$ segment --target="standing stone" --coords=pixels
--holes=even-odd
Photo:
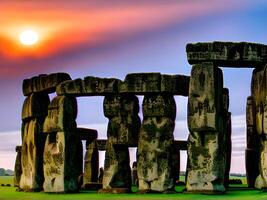
[[[138,144],[137,155],[137,167],[139,183],[139,191],[152,191],[163,192],[174,189],[173,159],[173,141],[174,143],[173,133],[175,124],[176,110],[176,106],[175,101],[172,95],[150,94],[152,95],[145,95],[142,106],[144,118],[142,124],[140,132],[140,136]]]
[[[14,185],[15,187],[19,187],[21,176],[22,172],[21,159],[21,146],[16,146],[16,150],[17,154],[15,163],[14,174]]]
[[[231,134],[231,114],[232,113],[228,112],[229,108],[229,91],[227,88],[223,88],[223,110],[222,114],[223,122],[223,134],[224,139],[223,143],[224,143],[225,159],[225,164],[226,162],[225,169],[224,182],[224,186],[227,187],[229,186],[229,180],[231,161],[231,153],[232,149]]]
[[[256,87],[256,94],[254,98],[255,98],[256,106],[256,128],[257,132],[259,135],[259,174],[255,182],[255,188],[262,189],[267,187],[267,161],[266,163],[267,157],[267,144],[266,140],[267,132],[267,97],[267,92],[266,94],[267,88],[267,65],[261,70],[254,70],[252,80],[252,81],[257,79],[260,84],[256,85],[256,84],[252,82],[252,86]],[[258,89],[256,86],[258,86],[259,85]]]
[[[222,103],[223,98],[222,95],[223,84],[222,71],[211,63],[201,63],[193,66],[190,80],[188,106],[188,125],[190,132],[188,140],[188,153],[187,176],[186,188],[188,192],[204,192],[209,193],[220,192],[224,192],[225,188],[223,184],[224,180],[226,162],[225,161],[225,139],[223,129],[223,120],[221,113],[223,112]]]
[[[259,174],[259,136],[256,131],[256,121],[255,116],[256,118],[255,105],[255,101],[253,97],[249,96],[247,99],[246,115],[247,133],[247,138],[246,159],[246,172],[248,187],[253,188],[255,184],[256,179]]]
[[[136,145],[138,139],[140,124],[140,120],[138,114],[139,110],[139,106],[137,97],[133,95],[113,95],[111,96],[106,96],[104,100],[104,114],[109,120],[107,134],[108,140],[107,138],[104,169],[103,184],[103,189],[99,192],[109,192],[113,193],[130,192],[131,190],[131,169],[129,165],[129,155],[128,146]]]
[[[99,160],[99,156],[96,139],[92,140],[87,140],[86,143],[86,153],[84,159],[84,168],[83,183],[83,187],[86,189],[91,189],[90,187],[91,185],[93,190],[96,187],[92,187],[97,185],[98,179]],[[101,187],[99,184],[98,189],[102,188]]]
[[[43,126],[44,120],[46,116],[49,102],[49,98],[47,94],[38,93],[33,93],[26,98],[23,105],[22,114],[22,121],[23,119],[22,128],[22,142],[21,159],[22,173],[20,181],[20,188],[25,191],[38,191],[42,190],[43,186],[44,177],[43,176],[43,153],[45,137],[43,133]]]
[[[78,188],[78,184],[77,181],[80,174],[80,163],[77,163],[77,156],[79,153],[79,147],[76,147],[80,140],[77,135],[76,124],[75,120],[77,115],[77,103],[75,97],[62,96],[58,96],[53,99],[49,106],[48,111],[48,115],[45,120],[44,128],[44,132],[47,133],[47,137],[44,150],[44,175],[45,179],[44,184],[44,191],[47,192],[65,193],[66,192],[76,192]]]
[[[138,182],[137,167],[137,162],[135,162],[137,161],[133,162],[132,167],[132,185],[134,186],[138,186]]]
[[[226,161],[225,172],[224,181],[224,185],[225,187],[229,187],[230,170],[231,166],[231,160],[232,146],[232,142],[231,138],[232,132],[231,112],[227,112],[225,120],[225,133],[224,131],[225,137],[225,143]]]

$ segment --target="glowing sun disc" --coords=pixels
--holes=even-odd
[[[36,44],[39,38],[38,34],[36,34],[38,33],[32,30],[26,30],[22,32],[19,37],[20,42],[25,45],[32,45]]]

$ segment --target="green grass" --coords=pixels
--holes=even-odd
[[[47,194],[43,192],[37,193],[21,192],[17,192],[15,187],[0,187],[0,200],[8,200],[12,199],[17,200],[66,200],[64,199],[73,200],[80,200],[84,199],[84,200],[88,199],[92,200],[96,199],[101,200],[99,199],[118,200],[134,200],[138,199],[143,200],[143,199],[152,200],[164,199],[177,200],[181,200],[186,199],[190,200],[193,199],[210,200],[214,199],[219,200],[229,199],[238,200],[267,200],[267,193],[255,190],[245,190],[241,188],[230,189],[226,194],[222,195],[212,195],[190,194],[182,194],[183,185],[175,188],[179,192],[175,194],[98,194],[95,192],[83,192],[76,194]],[[0,183],[9,184],[13,182],[13,177],[0,177]]]
[[[2,184],[6,184],[4,185],[9,184],[13,186],[13,176],[0,176],[0,186]]]

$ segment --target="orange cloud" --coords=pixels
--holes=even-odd
[[[202,1],[171,1],[168,3],[164,3],[157,1],[153,4],[147,2],[143,3],[127,3],[109,4],[107,7],[100,4],[87,4],[82,1],[78,5],[78,1],[74,3],[67,3],[64,1],[58,1],[51,3],[44,1],[16,1],[12,3],[0,3],[0,11],[1,15],[0,20],[1,27],[0,28],[0,55],[5,58],[11,60],[40,59],[53,56],[65,51],[71,51],[85,45],[92,48],[104,45],[113,42],[123,42],[137,35],[148,32],[152,34],[171,25],[192,20],[196,17],[235,8],[234,4],[224,3],[218,0],[216,1],[206,1],[206,3]],[[30,28],[36,30],[40,36],[40,40],[38,44],[30,47],[21,45],[18,39],[20,33],[24,30]],[[0,69],[1,74],[3,70]]]

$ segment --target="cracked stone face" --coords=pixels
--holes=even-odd
[[[223,99],[223,83],[221,70],[212,63],[201,63],[193,66],[190,79],[188,109],[188,125],[190,132],[188,140],[188,154],[187,177],[186,190],[194,192],[204,191],[211,192],[225,192],[224,181],[227,157],[226,152],[226,117],[228,106],[228,99],[226,95]]]
[[[188,112],[188,126],[190,131],[202,131],[207,130],[214,131],[218,131],[220,126],[219,121],[219,114],[222,109],[223,102],[221,97],[222,95],[223,80],[222,79],[222,73],[220,69],[216,67],[211,63],[203,63],[201,64],[195,65],[192,67],[190,83],[189,89]]]
[[[137,153],[137,168],[139,183],[139,190],[150,190],[162,192],[173,189],[174,185],[174,181],[175,175],[173,172],[173,157],[174,159],[173,152],[174,154],[173,145],[173,134],[175,123],[174,121],[176,112],[176,106],[174,101],[173,96],[154,95],[149,95],[144,97],[143,106],[143,110],[144,118],[141,127]]]
[[[131,187],[131,170],[129,164],[129,155],[128,146],[136,145],[139,135],[140,123],[140,119],[138,115],[139,109],[138,98],[133,95],[114,95],[110,96],[106,96],[104,100],[104,112],[105,116],[109,119],[107,133],[107,138],[108,136],[106,147],[105,161],[103,181],[103,189],[125,188],[130,191]]]
[[[47,110],[49,102],[49,98],[48,95],[40,94],[32,94],[26,98],[23,105],[22,114],[22,121],[23,119],[22,128],[22,138],[21,161],[21,166],[22,172],[19,185],[22,190],[27,191],[37,191],[42,190],[43,178],[43,152],[45,137],[43,133],[43,127],[44,119],[47,114]]]
[[[77,133],[75,120],[77,115],[77,103],[75,97],[57,96],[51,102],[49,106],[48,116],[46,118],[44,126],[44,131],[47,135],[44,151],[44,174],[45,180],[43,185],[45,192],[73,192],[78,190],[78,186],[77,181],[78,177],[81,173],[82,169],[81,165],[82,161],[82,157],[81,150],[82,148],[80,138]]]

